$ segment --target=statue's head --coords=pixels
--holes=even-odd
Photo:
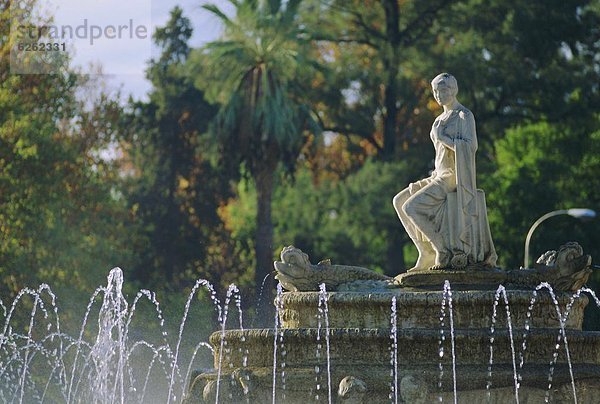
[[[456,78],[452,75],[448,73],[441,73],[434,78],[431,82],[432,88],[447,87],[453,91],[454,95],[456,95],[458,91],[458,86]]]
[[[276,277],[285,289],[292,291],[305,290],[318,290],[318,283],[315,283],[314,271],[312,269],[308,255],[297,248],[293,246],[288,246],[283,248],[281,255],[281,261],[275,261],[274,266],[277,273]]]
[[[434,78],[431,82],[432,89],[436,100],[440,105],[445,105],[456,98],[456,95],[458,91],[458,87],[456,79],[454,76],[448,73],[441,73]]]

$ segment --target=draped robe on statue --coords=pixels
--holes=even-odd
[[[452,217],[448,217],[449,233],[447,240],[448,246],[453,253],[462,252],[466,254],[469,263],[485,262],[492,266],[496,264],[497,257],[490,232],[484,193],[476,188],[475,157],[477,146],[477,140],[474,119],[471,112],[467,110],[459,112],[457,133],[454,138],[455,168],[457,181],[456,198],[456,205],[452,207],[448,198],[447,215],[451,216],[456,211],[455,225],[452,221]]]

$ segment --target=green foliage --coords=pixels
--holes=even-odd
[[[531,223],[543,213],[558,207],[594,205],[593,154],[590,134],[597,130],[600,89],[596,84],[599,76],[597,31],[599,17],[597,3],[577,0],[557,2],[475,0],[471,1],[393,2],[382,0],[371,2],[345,1],[313,2],[307,12],[308,27],[313,37],[319,40],[320,56],[326,68],[323,78],[313,90],[325,130],[350,137],[366,139],[381,156],[393,143],[385,136],[390,111],[388,98],[393,97],[398,109],[394,118],[398,158],[416,158],[422,152],[416,145],[430,146],[428,133],[433,117],[439,110],[430,97],[428,80],[441,71],[452,72],[459,80],[459,99],[474,112],[477,122],[480,148],[478,159],[480,183],[487,192],[493,233],[502,263],[512,266],[521,262],[524,236]],[[549,249],[567,239],[594,240],[589,230],[576,230],[585,225],[576,224],[574,232],[542,241]],[[556,218],[557,222],[573,227],[572,218]]]
[[[503,1],[486,0],[458,2],[447,8],[432,25],[432,35],[422,37],[412,63],[426,69],[421,71],[430,76],[438,70],[449,70],[459,79],[459,98],[476,114],[481,148],[488,152],[494,140],[500,138],[506,129],[524,123],[543,121],[579,126],[583,122],[590,122],[599,105],[600,95],[597,86],[589,85],[598,80],[598,61],[591,56],[597,54],[599,44],[592,39],[597,31],[598,14],[588,6],[589,2],[580,0],[537,2],[519,0]]]
[[[267,2],[250,0],[235,1],[235,18],[231,19],[213,5],[203,6],[223,23],[225,28],[221,39],[206,45],[191,61],[190,68],[198,78],[196,84],[206,92],[210,100],[220,102],[221,106],[212,127],[212,131],[218,138],[223,164],[236,171],[247,170],[254,180],[257,192],[256,227],[254,238],[256,268],[254,276],[257,294],[264,279],[272,270],[272,251],[273,229],[271,210],[271,202],[274,183],[274,173],[281,162],[290,174],[294,171],[297,159],[305,140],[304,133],[306,129],[318,131],[305,100],[305,95],[301,90],[306,79],[310,77],[311,63],[307,62],[308,42],[297,17],[299,1],[280,2],[276,1]],[[267,294],[273,288],[267,285]]]
[[[361,170],[340,181],[329,179],[322,179],[317,182],[308,170],[303,169],[298,172],[292,186],[278,186],[274,195],[273,206],[273,217],[275,228],[274,244],[279,247],[292,244],[306,252],[315,262],[330,257],[334,263],[360,265],[395,275],[414,262],[404,261],[403,248],[409,241],[393,209],[391,201],[396,192],[413,179],[408,175],[418,175],[417,165],[410,167],[404,163],[388,163],[368,161]],[[235,202],[228,204],[231,219],[229,223],[233,236],[243,238],[253,233],[254,225],[251,219],[255,213],[254,189],[246,185]]]
[[[523,262],[525,236],[533,222],[545,213],[558,209],[582,207],[600,211],[600,197],[596,191],[600,185],[597,173],[600,168],[600,134],[598,130],[590,133],[588,127],[598,126],[598,119],[590,122],[582,122],[581,127],[576,128],[544,122],[516,127],[507,131],[503,139],[496,141],[497,168],[493,176],[483,177],[483,184],[488,194],[488,214],[501,265],[507,268],[518,268]],[[562,244],[569,241],[578,241],[595,260],[600,256],[600,237],[597,231],[597,218],[587,223],[564,215],[548,219],[537,229],[532,238],[530,248],[530,257],[534,260],[545,251],[558,248]],[[600,329],[600,311],[592,303],[586,310],[584,329]],[[598,293],[600,282],[599,274],[596,270],[588,284]]]
[[[428,144],[429,127],[438,108],[432,100],[428,81],[441,71],[450,71],[459,81],[459,98],[476,116],[482,150],[489,154],[494,140],[500,138],[507,128],[526,122],[542,120],[580,125],[591,121],[600,104],[600,92],[597,85],[599,72],[597,56],[600,44],[597,40],[599,16],[597,3],[583,0],[553,1],[549,2],[520,0],[500,1],[493,0],[445,1],[314,1],[306,11],[309,30],[320,48],[320,57],[327,68],[326,75],[313,90],[325,129],[368,141],[376,148],[380,157],[391,155],[401,158],[417,143]]]
[[[526,233],[535,220],[549,211],[577,207],[585,207],[599,210],[600,199],[593,191],[598,185],[598,180],[589,167],[597,163],[597,145],[598,131],[589,135],[585,129],[579,131],[566,127],[542,122],[514,128],[507,131],[504,138],[496,142],[497,170],[493,175],[484,179],[483,185],[488,194],[488,208],[492,230],[501,262],[504,266],[513,268],[521,265],[523,257],[523,245]],[[597,257],[600,252],[597,248],[598,238],[594,223],[581,223],[567,216],[550,219],[537,230],[531,243],[531,255],[535,258],[545,251],[556,248],[566,241],[579,241],[587,252]]]
[[[112,163],[100,157],[102,151],[109,149],[114,139],[114,130],[119,110],[115,100],[105,94],[90,93],[91,81],[80,80],[71,72],[34,75],[11,75],[8,54],[11,45],[8,34],[9,24],[2,24],[0,30],[0,254],[0,292],[6,299],[25,286],[44,282],[53,283],[55,290],[67,285],[72,295],[89,293],[106,275],[107,270],[116,264],[127,265],[131,260],[131,251],[126,242],[125,228],[128,218],[125,204],[118,196],[118,189],[115,185],[117,173]],[[8,11],[4,4],[0,8],[2,22],[8,20]]]

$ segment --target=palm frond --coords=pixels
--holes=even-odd
[[[318,134],[317,124],[308,107],[300,101],[301,95],[295,91],[305,88],[299,83],[313,68],[313,62],[306,57],[308,46],[307,40],[301,36],[301,30],[297,25],[297,13],[301,0],[290,0],[286,2],[279,0],[239,0],[235,2],[236,15],[230,19],[222,38],[205,45],[201,54],[206,59],[203,73],[207,94],[217,95],[222,105],[213,127],[215,133],[237,147],[250,168],[260,163],[266,150],[272,150],[275,143],[282,156],[290,156],[299,151],[303,141],[303,133],[306,129]],[[214,12],[220,19],[224,17]]]
[[[203,4],[202,8],[210,12],[219,18],[227,27],[232,26],[234,25],[230,18],[217,6],[214,4]]]

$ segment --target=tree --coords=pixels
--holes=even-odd
[[[55,74],[35,74],[27,75],[11,74],[9,52],[14,42],[9,33],[10,24],[2,24],[0,28],[0,223],[0,293],[4,298],[13,295],[24,286],[42,282],[50,283],[55,291],[68,286],[71,298],[81,292],[88,293],[101,283],[110,268],[117,265],[127,266],[132,260],[132,254],[126,242],[131,237],[125,230],[129,222],[128,212],[114,180],[118,177],[117,167],[102,155],[115,140],[120,108],[116,98],[103,92],[92,94],[87,91],[93,83],[84,77],[79,77],[68,65],[68,57]],[[0,21],[10,21],[9,4],[3,1],[0,5]],[[21,12],[25,20],[31,9],[15,8],[10,12]],[[27,7],[34,7],[36,2],[30,2]]]
[[[315,89],[319,96],[314,98],[324,106],[322,117],[324,129],[344,135],[365,139],[378,150],[377,158],[390,161],[405,151],[409,144],[423,138],[428,132],[428,119],[431,115],[422,106],[428,102],[425,98],[428,85],[427,79],[416,75],[410,65],[414,50],[423,36],[431,36],[432,24],[454,1],[450,0],[440,0],[424,2],[387,0],[369,1],[333,1],[313,2],[313,8],[307,11],[311,36],[320,46],[322,58],[330,73],[319,88]]]
[[[157,285],[176,287],[202,276],[217,284],[221,283],[221,278],[230,268],[231,261],[214,257],[236,256],[225,252],[228,248],[227,235],[217,211],[229,193],[228,178],[215,168],[210,158],[210,144],[204,134],[217,109],[205,100],[203,92],[197,89],[188,75],[185,66],[190,50],[188,43],[193,31],[189,19],[183,16],[181,8],[175,6],[166,25],[156,30],[153,41],[163,50],[159,58],[151,61],[147,74],[153,85],[149,102],[130,103],[132,110],[126,125],[130,128],[125,147],[133,166],[133,174],[128,181],[127,197],[147,243],[136,247],[141,260],[136,270],[136,279],[150,280]]]
[[[222,160],[238,169],[242,166],[255,181],[257,193],[257,208],[255,241],[254,245],[256,261],[255,282],[257,291],[266,275],[272,272],[273,250],[273,227],[271,209],[275,173],[280,162],[292,173],[303,141],[303,130],[309,126],[316,130],[308,109],[302,98],[303,81],[309,79],[310,64],[306,59],[308,43],[298,20],[298,8],[301,1],[265,1],[244,0],[231,3],[235,5],[235,17],[231,19],[215,5],[203,6],[224,24],[224,33],[221,39],[208,44],[198,56],[199,71],[197,84],[206,90],[210,99],[222,104],[213,126],[221,146]]]
[[[508,131],[503,139],[496,141],[497,169],[493,176],[485,178],[484,185],[488,193],[490,224],[497,247],[501,265],[508,268],[517,268],[523,262],[523,245],[527,231],[533,222],[542,215],[552,210],[585,207],[598,210],[600,198],[593,190],[599,186],[595,173],[598,166],[598,131],[590,133],[586,127],[575,130],[564,125],[541,122],[514,128]],[[600,252],[597,247],[599,240],[594,223],[579,223],[569,216],[553,218],[536,232],[531,245],[531,255],[534,260],[543,252],[556,248],[568,241],[579,241],[587,253],[597,256]]]
[[[600,105],[600,93],[597,86],[589,85],[598,81],[598,61],[593,55],[598,55],[598,23],[600,16],[587,0],[549,1],[527,1],[521,0],[499,1],[498,0],[458,2],[447,10],[434,22],[433,35],[424,36],[418,43],[419,49],[412,58],[412,66],[421,66],[422,71],[449,70],[458,78],[461,101],[473,111],[476,117],[481,148],[490,153],[493,141],[502,137],[506,129],[522,124],[542,121],[580,125],[584,122],[593,122],[593,115]]]
[[[551,1],[527,1],[521,0],[499,1],[379,1],[315,1],[307,13],[308,27],[319,47],[321,60],[327,68],[327,76],[313,90],[312,98],[318,106],[324,129],[345,136],[368,140],[378,151],[379,159],[404,158],[415,144],[428,143],[429,126],[438,107],[432,102],[429,90],[429,80],[442,71],[449,71],[459,79],[459,98],[476,115],[481,148],[486,153],[491,153],[491,144],[509,127],[528,121],[547,120],[560,123],[567,120],[588,121],[591,113],[598,110],[600,99],[597,86],[590,84],[598,81],[598,6],[585,0]]]
[[[396,276],[414,263],[416,252],[410,245],[391,203],[392,196],[399,182],[408,181],[408,176],[419,170],[419,164],[400,164],[368,160],[360,170],[341,179],[321,173],[322,177],[315,181],[314,174],[306,167],[300,168],[296,174],[293,186],[277,186],[272,203],[278,208],[272,213],[275,226],[274,240],[276,246],[294,245],[308,254],[314,262],[329,258],[335,263],[358,265],[380,271],[390,276]],[[235,236],[243,239],[253,232],[255,225],[249,220],[255,212],[255,188],[245,186],[238,194],[237,200],[227,206],[228,225]]]

